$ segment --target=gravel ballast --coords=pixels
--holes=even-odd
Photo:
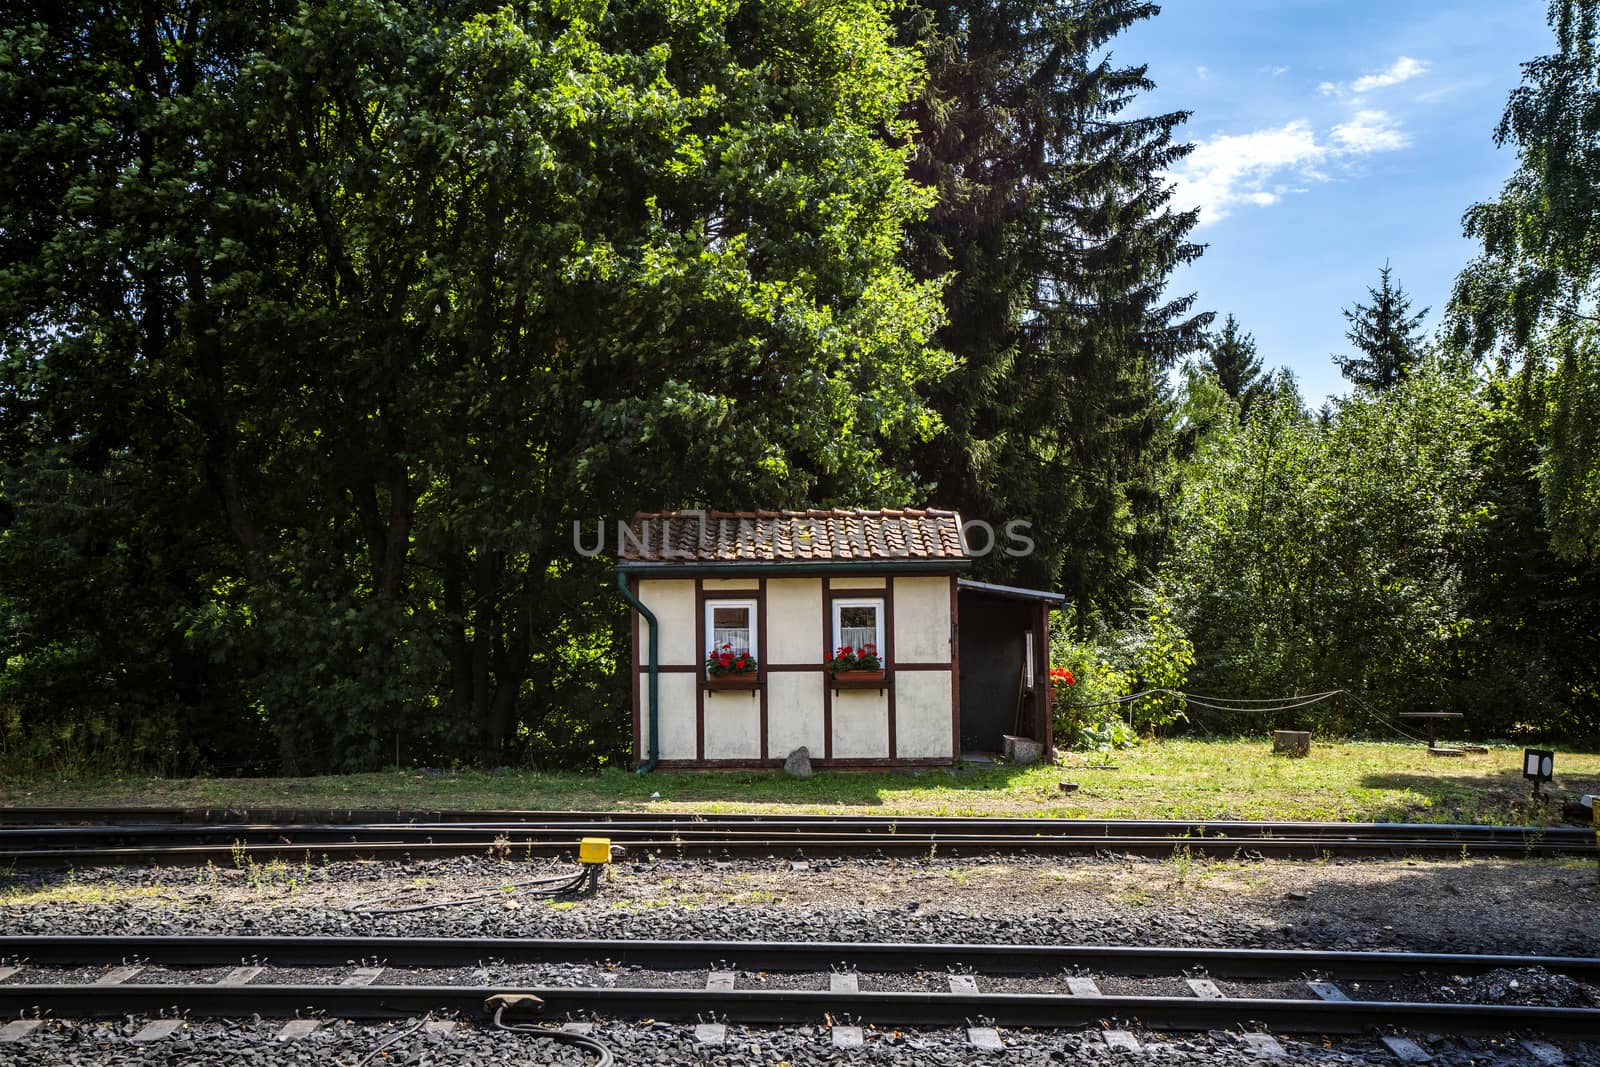
[[[234,868],[96,869],[62,872],[15,871],[0,878],[0,928],[11,934],[181,934],[607,938],[1127,944],[1584,955],[1600,947],[1600,898],[1593,865],[1550,861],[1233,862],[1115,858],[951,860],[814,860],[798,871],[789,860],[709,862],[633,858],[614,867],[594,899],[547,901],[503,892],[504,886],[551,870],[548,864],[467,857],[410,863],[318,862],[314,855],[302,864]],[[631,1022],[599,1027],[621,1064],[898,1064],[1130,1062],[1126,1053],[1106,1049],[1096,1032],[1002,1030],[1006,1053],[985,1053],[969,1046],[963,1029],[903,1033],[868,1029],[863,1050],[836,1050],[825,1027],[755,1030],[731,1026],[723,1046],[696,1046],[692,1026]],[[195,1021],[176,1036],[148,1047],[128,1042],[143,1021],[51,1022],[17,1044],[0,1047],[0,1063],[64,1065],[141,1063],[353,1064],[406,1027],[361,1025],[332,1019],[304,1042],[270,1042],[282,1021]],[[468,1020],[446,1040],[417,1031],[371,1062],[389,1064],[592,1063],[592,1055],[481,1028]],[[442,975],[488,984],[703,985],[705,972],[654,973],[580,965],[508,965],[488,959],[477,968],[443,971],[403,968],[386,971],[379,984],[430,983]],[[1515,993],[1568,1001],[1579,993],[1547,976],[1501,975],[1385,993],[1434,1000],[1516,1002]],[[1261,1063],[1236,1034],[1149,1034],[1129,1025],[1142,1043],[1159,1046],[1149,1062],[1207,1064]],[[1515,1042],[1416,1035],[1441,1064],[1535,1064],[1541,1062]],[[1374,1040],[1303,1042],[1281,1037],[1292,1063],[1395,1063]],[[826,975],[755,974],[727,960],[743,988],[823,988]],[[862,976],[862,988],[948,988],[948,975]],[[410,913],[376,914],[373,909],[486,894],[490,901]],[[1600,1049],[1567,1045],[1570,1063],[1600,1062]],[[293,969],[270,967],[257,981],[287,980]],[[1012,980],[979,976],[980,989],[1005,989]],[[40,981],[37,971],[26,967],[12,982]],[[1106,979],[1106,991],[1123,991],[1122,979]]]
[[[1574,861],[1175,862],[1132,858],[1115,860],[816,861],[799,872],[786,861],[741,861],[707,864],[679,860],[619,864],[593,900],[549,901],[500,892],[502,887],[545,869],[539,865],[466,857],[397,865],[361,862],[309,863],[266,873],[225,869],[94,869],[63,873],[15,872],[0,879],[0,915],[11,933],[195,933],[484,937],[561,937],[1128,944],[1586,955],[1600,946],[1600,892],[1593,865]],[[497,898],[472,905],[398,914],[373,914],[370,909],[487,894]]]
[[[147,1020],[133,1019],[90,1023],[49,1021],[25,1041],[0,1050],[4,1062],[22,1067],[61,1067],[240,1062],[263,1067],[312,1064],[459,1065],[535,1064],[562,1067],[594,1064],[593,1053],[537,1038],[464,1022],[446,1037],[423,1032],[420,1019],[372,1026],[331,1019],[302,1041],[280,1042],[275,1037],[281,1022],[252,1020],[210,1020],[188,1023],[172,1038],[146,1046],[130,1040]],[[986,1052],[972,1047],[964,1029],[904,1031],[866,1027],[864,1048],[847,1052],[833,1047],[830,1029],[822,1026],[770,1030],[728,1026],[724,1044],[710,1047],[696,1042],[693,1026],[659,1023],[599,1024],[591,1032],[613,1051],[619,1064],[655,1067],[777,1065],[800,1067],[854,1063],[901,1067],[1009,1062],[1029,1064],[1127,1064],[1132,1062],[1228,1067],[1263,1063],[1238,1033],[1156,1034],[1130,1028],[1146,1053],[1143,1057],[1107,1048],[1099,1032],[1000,1030],[1004,1052]],[[1514,1042],[1455,1039],[1430,1042],[1435,1063],[1448,1067],[1471,1064],[1530,1065],[1540,1061]],[[1333,1045],[1282,1038],[1288,1057],[1278,1063],[1340,1065],[1395,1062],[1374,1039],[1348,1040]]]

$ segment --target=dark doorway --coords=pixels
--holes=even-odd
[[[973,588],[963,582],[958,594],[960,714],[960,742],[963,753],[992,753],[1002,751],[1006,734],[1046,740],[1045,725],[1039,712],[1047,682],[1043,644],[1048,640],[1038,629],[1045,613],[1039,602]],[[1030,645],[1033,652],[1033,670],[1027,670]]]

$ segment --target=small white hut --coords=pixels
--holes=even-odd
[[[619,584],[632,606],[634,761],[645,769],[780,767],[791,752],[804,745],[818,768],[949,766],[965,754],[1001,751],[1006,735],[1051,744],[1047,612],[1064,599],[1057,594],[962,580],[972,561],[963,543],[961,518],[953,510],[909,509],[659,513],[636,515],[619,550]]]

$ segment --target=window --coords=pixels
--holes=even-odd
[[[884,602],[880,599],[835,599],[833,603],[833,646],[835,650],[846,646],[858,652],[866,645],[871,645],[880,658],[886,655],[883,626]]]
[[[747,653],[759,659],[759,651],[756,645],[756,606],[753,600],[708,600],[705,604],[705,625],[708,647],[705,651],[723,650],[724,646],[729,646],[726,650],[736,654]]]

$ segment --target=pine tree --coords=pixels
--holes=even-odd
[[[1224,390],[1239,403],[1241,414],[1247,414],[1251,406],[1262,394],[1267,384],[1253,335],[1243,332],[1234,316],[1230,314],[1226,317],[1223,327],[1209,335],[1206,345],[1206,355]]]
[[[1140,0],[927,0],[901,14],[902,34],[923,44],[929,70],[929,86],[911,111],[920,128],[911,173],[939,194],[928,220],[911,233],[907,262],[921,279],[945,278],[946,325],[938,341],[957,358],[957,369],[929,394],[946,430],[910,462],[932,486],[931,499],[999,526],[1014,520],[1030,521],[1037,551],[1025,558],[989,557],[983,569],[993,577],[1059,587],[1081,601],[1113,597],[1152,564],[1162,539],[1159,486],[1169,458],[1166,372],[1181,356],[1200,347],[1210,315],[1192,313],[1193,297],[1164,294],[1170,272],[1203,250],[1187,239],[1197,214],[1171,210],[1165,174],[1191,149],[1173,137],[1186,112],[1136,115],[1135,100],[1153,88],[1144,67],[1113,65],[1106,43],[1160,9]]]
[[[1405,377],[1421,358],[1423,343],[1420,326],[1429,309],[1425,308],[1414,314],[1410,313],[1411,302],[1400,283],[1391,279],[1391,268],[1387,261],[1380,271],[1380,287],[1367,289],[1372,305],[1358,304],[1342,312],[1349,325],[1346,337],[1364,356],[1333,356],[1345,377],[1353,383],[1380,392],[1390,390]]]

